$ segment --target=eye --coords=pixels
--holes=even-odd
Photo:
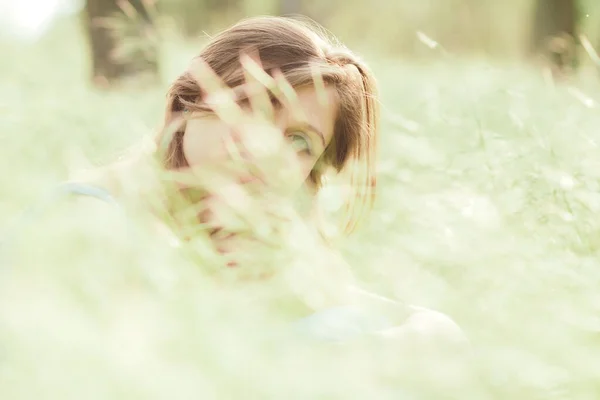
[[[287,135],[287,139],[288,139],[293,149],[298,153],[304,153],[312,156],[312,150],[310,141],[304,133],[300,131],[293,131]]]

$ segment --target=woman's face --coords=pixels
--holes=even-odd
[[[280,153],[286,155],[285,164],[293,164],[295,173],[286,176],[286,187],[297,190],[303,185],[333,137],[338,104],[336,90],[330,87],[319,92],[312,86],[296,89],[297,101],[294,108],[288,105],[283,105],[273,108],[273,122],[274,132],[268,131],[287,141],[292,151]],[[259,135],[258,129],[234,129],[213,114],[191,118],[187,121],[183,139],[183,153],[190,167],[202,170],[203,165],[213,168],[225,165],[232,159],[228,145],[233,142],[242,149],[249,147],[248,142],[256,141],[268,148],[270,143],[260,143],[268,141],[271,136]],[[200,215],[201,222],[209,224],[215,231],[225,230],[225,235],[216,235],[222,239],[215,240],[218,250],[228,253],[237,247],[235,238],[227,233],[226,224],[221,222],[226,219],[227,209],[226,203],[233,198],[243,197],[243,191],[238,190],[249,182],[257,182],[248,172],[247,176],[237,176],[225,184],[225,188],[203,200],[203,207],[206,211]],[[257,153],[250,152],[245,161],[252,163],[253,158]],[[292,158],[288,162],[287,155]]]
[[[309,86],[296,90],[298,101],[296,107],[301,109],[292,110],[290,106],[283,105],[274,108],[274,126],[278,134],[286,140],[294,150],[295,160],[289,161],[296,163],[300,171],[297,177],[297,182],[293,182],[291,186],[300,187],[309,175],[315,164],[333,137],[337,106],[337,99],[335,90],[330,87],[325,89],[326,98],[313,87]],[[191,119],[187,122],[183,140],[183,152],[188,164],[192,167],[201,167],[205,165],[214,166],[228,161],[230,157],[227,145],[228,141],[240,142],[246,147],[255,145],[252,135],[258,133],[251,128],[240,131],[233,129],[228,125],[215,116],[204,116]],[[261,136],[259,141],[268,140],[266,136]],[[242,184],[245,177],[240,177]],[[262,144],[268,147],[268,142]]]

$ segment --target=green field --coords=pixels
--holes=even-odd
[[[366,226],[343,245],[345,256],[364,287],[393,298],[446,312],[460,324],[472,343],[475,381],[460,389],[460,398],[540,399],[595,399],[600,391],[600,218],[600,120],[597,76],[587,73],[554,86],[532,67],[441,56],[427,63],[367,56],[380,80],[384,108],[379,167],[380,185],[376,207]],[[288,311],[271,291],[254,283],[246,287],[217,284],[203,270],[145,231],[133,246],[124,232],[107,231],[111,213],[69,213],[67,209],[36,225],[18,247],[21,261],[4,261],[0,277],[0,399],[58,399],[323,398],[398,398],[397,386],[420,393],[421,398],[439,399],[453,377],[451,368],[413,377],[403,384],[403,354],[359,345],[343,348],[288,348],[278,333],[280,311]],[[160,126],[166,86],[98,93],[87,85],[85,44],[74,27],[65,23],[35,46],[0,43],[0,171],[0,225],[10,227],[16,217],[74,170],[110,161]],[[164,50],[163,74],[166,82],[184,68],[198,45],[172,41]],[[235,339],[243,331],[247,343]]]

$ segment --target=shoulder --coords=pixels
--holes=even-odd
[[[457,323],[449,316],[441,312],[423,307],[413,306],[409,306],[410,314],[405,323],[406,329],[426,335],[439,336],[452,340],[461,341],[466,341],[466,337],[464,333]]]
[[[28,234],[43,235],[56,241],[64,235],[72,237],[74,233],[79,237],[105,235],[109,231],[113,234],[117,234],[126,226],[122,208],[111,196],[108,191],[98,186],[74,182],[67,182],[57,186],[41,199],[32,209],[23,227]]]
[[[422,307],[408,306],[409,315],[401,325],[379,332],[380,342],[385,352],[398,369],[399,374],[409,379],[421,380],[428,387],[436,387],[444,392],[471,386],[475,377],[473,366],[473,352],[467,336],[455,321],[444,313]]]
[[[467,343],[467,338],[463,331],[453,319],[444,313],[428,308],[407,304],[392,300],[356,287],[351,287],[352,292],[364,304],[369,304],[372,309],[382,312],[393,322],[393,326],[387,328],[377,332],[384,337],[395,337],[418,338],[424,340],[436,339],[450,342]]]
[[[444,313],[435,310],[414,306],[407,306],[409,314],[402,324],[396,327],[379,332],[384,353],[393,366],[395,373],[407,382],[411,384],[417,383],[416,390],[432,390],[437,393],[456,398],[464,397],[465,389],[470,390],[475,387],[478,378],[473,349],[465,333],[453,319]]]
[[[108,220],[120,218],[121,207],[108,190],[100,186],[86,183],[74,182],[67,182],[60,185],[49,200],[45,208],[48,214],[56,214],[62,218],[78,219],[79,217],[83,217],[87,220],[92,219],[108,219]]]
[[[464,349],[468,348],[469,342],[465,333],[453,319],[447,315],[441,312],[423,307],[413,306],[407,306],[408,316],[401,325],[381,331],[379,335],[389,338],[400,338],[411,343],[412,345],[434,347],[441,346],[448,349]]]
[[[66,259],[72,260],[91,250],[95,250],[89,254],[105,255],[107,248],[114,249],[129,237],[128,224],[121,208],[97,197],[76,190],[85,190],[82,186],[71,186],[60,184],[48,190],[24,210],[6,230],[1,237],[1,248],[13,263],[21,263],[29,265],[45,265],[66,263]]]

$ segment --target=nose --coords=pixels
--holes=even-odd
[[[247,146],[247,141],[248,141],[240,131],[235,129],[230,130],[229,140],[226,140],[225,144],[226,152],[231,156],[238,157],[247,162],[252,161],[252,155]]]
[[[254,183],[261,183],[262,181],[261,179],[256,176],[252,175],[244,175],[246,176],[242,176],[238,179],[238,183],[241,185],[249,184]]]
[[[230,137],[232,144],[236,146],[237,153],[246,161],[256,161],[256,158],[269,157],[278,152],[280,148],[281,140],[284,135],[281,127],[271,124],[251,123],[243,126],[238,129],[230,129]]]

